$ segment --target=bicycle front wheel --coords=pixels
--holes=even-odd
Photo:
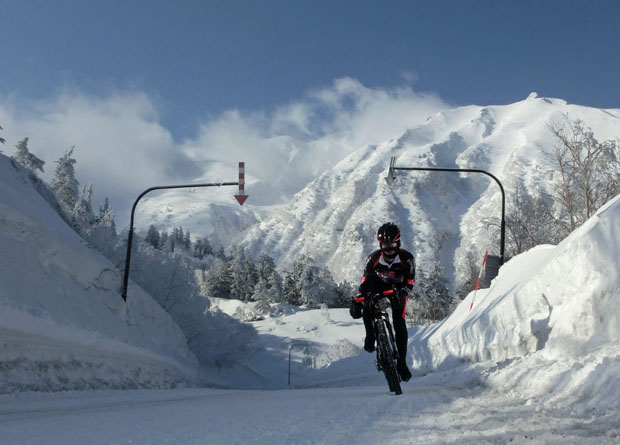
[[[398,395],[402,394],[402,388],[401,390],[400,379],[397,370],[393,352],[389,342],[384,322],[382,321],[378,323],[378,336],[377,340],[381,364],[381,367],[387,381],[390,391]]]

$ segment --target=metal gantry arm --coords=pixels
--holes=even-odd
[[[122,297],[126,302],[128,285],[130,265],[134,225],[135,210],[140,199],[148,193],[155,190],[187,188],[216,187],[239,185],[239,182],[223,182],[221,183],[214,183],[192,184],[180,185],[158,186],[149,188],[140,194],[134,203],[132,208],[130,220],[130,226],[128,236],[127,248],[123,284],[122,293]]]
[[[476,169],[443,168],[417,167],[395,167],[396,157],[392,157],[390,163],[388,174],[386,180],[390,186],[395,178],[394,171],[396,170],[411,171],[429,171],[452,172],[458,172],[481,173],[491,177],[496,182],[500,189],[501,193],[501,207],[500,238],[500,266],[504,264],[505,242],[505,194],[504,189],[500,181],[492,174],[484,170]]]

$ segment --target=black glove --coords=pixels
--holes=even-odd
[[[356,299],[351,299],[351,305],[349,310],[350,312],[351,317],[355,319],[358,319],[362,317],[362,311],[363,305],[361,302],[359,303],[354,300]]]
[[[408,288],[404,287],[404,288],[399,289],[397,293],[398,297],[401,301],[404,301],[410,295],[410,291]]]
[[[408,288],[404,287],[399,289],[398,289],[392,298],[392,302],[396,303],[400,305],[404,303],[409,295],[410,295],[410,292]]]

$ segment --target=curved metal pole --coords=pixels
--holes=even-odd
[[[140,194],[134,203],[132,208],[130,220],[130,226],[128,235],[128,239],[124,275],[122,293],[122,297],[126,302],[129,276],[130,265],[134,226],[134,216],[137,205],[141,198],[148,193],[155,190],[167,189],[190,188],[208,187],[217,186],[228,186],[239,185],[239,182],[224,182],[222,183],[189,184],[185,185],[157,186],[149,188]]]
[[[463,172],[482,173],[492,178],[500,188],[502,201],[500,231],[501,231],[500,238],[500,265],[503,265],[504,261],[505,243],[505,194],[504,189],[500,181],[492,174],[486,171],[478,169],[465,169],[443,168],[405,167],[398,167],[394,166],[395,160],[393,157],[390,165],[390,169],[388,173],[388,183],[393,179],[393,170],[418,171],[432,171],[455,172]]]

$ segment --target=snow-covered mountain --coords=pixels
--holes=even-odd
[[[301,255],[306,254],[327,265],[338,281],[357,282],[365,256],[375,247],[376,228],[385,221],[395,221],[403,232],[403,246],[414,253],[421,268],[438,260],[449,280],[463,275],[465,253],[473,250],[481,259],[484,251],[499,254],[499,229],[483,225],[484,218],[501,216],[500,188],[484,174],[459,175],[455,173],[397,172],[397,181],[390,187],[385,181],[391,156],[397,156],[397,167],[421,166],[480,169],[488,171],[499,178],[509,195],[519,183],[534,196],[549,189],[555,178],[554,142],[549,129],[550,124],[563,122],[564,118],[584,120],[599,140],[620,138],[620,109],[606,110],[568,104],[564,100],[542,98],[533,93],[527,99],[510,105],[459,107],[442,112],[378,145],[362,147],[348,154],[342,149],[343,158],[291,197],[287,203],[277,206],[253,205],[252,200],[260,195],[260,187],[270,179],[252,176],[252,164],[247,165],[249,201],[240,209],[232,198],[234,190],[217,194],[218,198],[192,196],[170,193],[149,199],[144,205],[143,228],[150,222],[162,226],[182,226],[190,229],[194,235],[208,235],[212,241],[228,245],[239,242],[255,255],[266,253],[273,257],[282,269],[289,270],[293,261]],[[234,168],[221,166],[229,178],[235,175]],[[301,176],[308,176],[301,165],[295,165]],[[266,155],[262,162],[277,162]]]
[[[359,279],[359,266],[376,244],[375,235],[377,227],[385,221],[396,221],[403,234],[403,245],[413,251],[422,267],[427,263],[439,260],[448,277],[452,277],[466,250],[499,252],[498,229],[487,230],[481,221],[486,217],[501,215],[500,187],[483,174],[460,175],[455,173],[397,172],[396,182],[390,187],[385,180],[391,156],[397,156],[396,166],[483,169],[498,177],[509,194],[518,182],[534,194],[548,188],[554,177],[553,142],[548,128],[549,122],[560,121],[563,114],[584,120],[602,140],[620,136],[620,110],[600,110],[567,104],[563,101],[539,98],[532,94],[528,99],[511,105],[486,107],[470,106],[439,113],[427,122],[377,146],[362,148],[345,158],[298,193],[275,215],[263,221],[243,235],[242,242],[253,252],[271,252],[284,268],[303,252],[327,264],[334,275],[354,282]]]

